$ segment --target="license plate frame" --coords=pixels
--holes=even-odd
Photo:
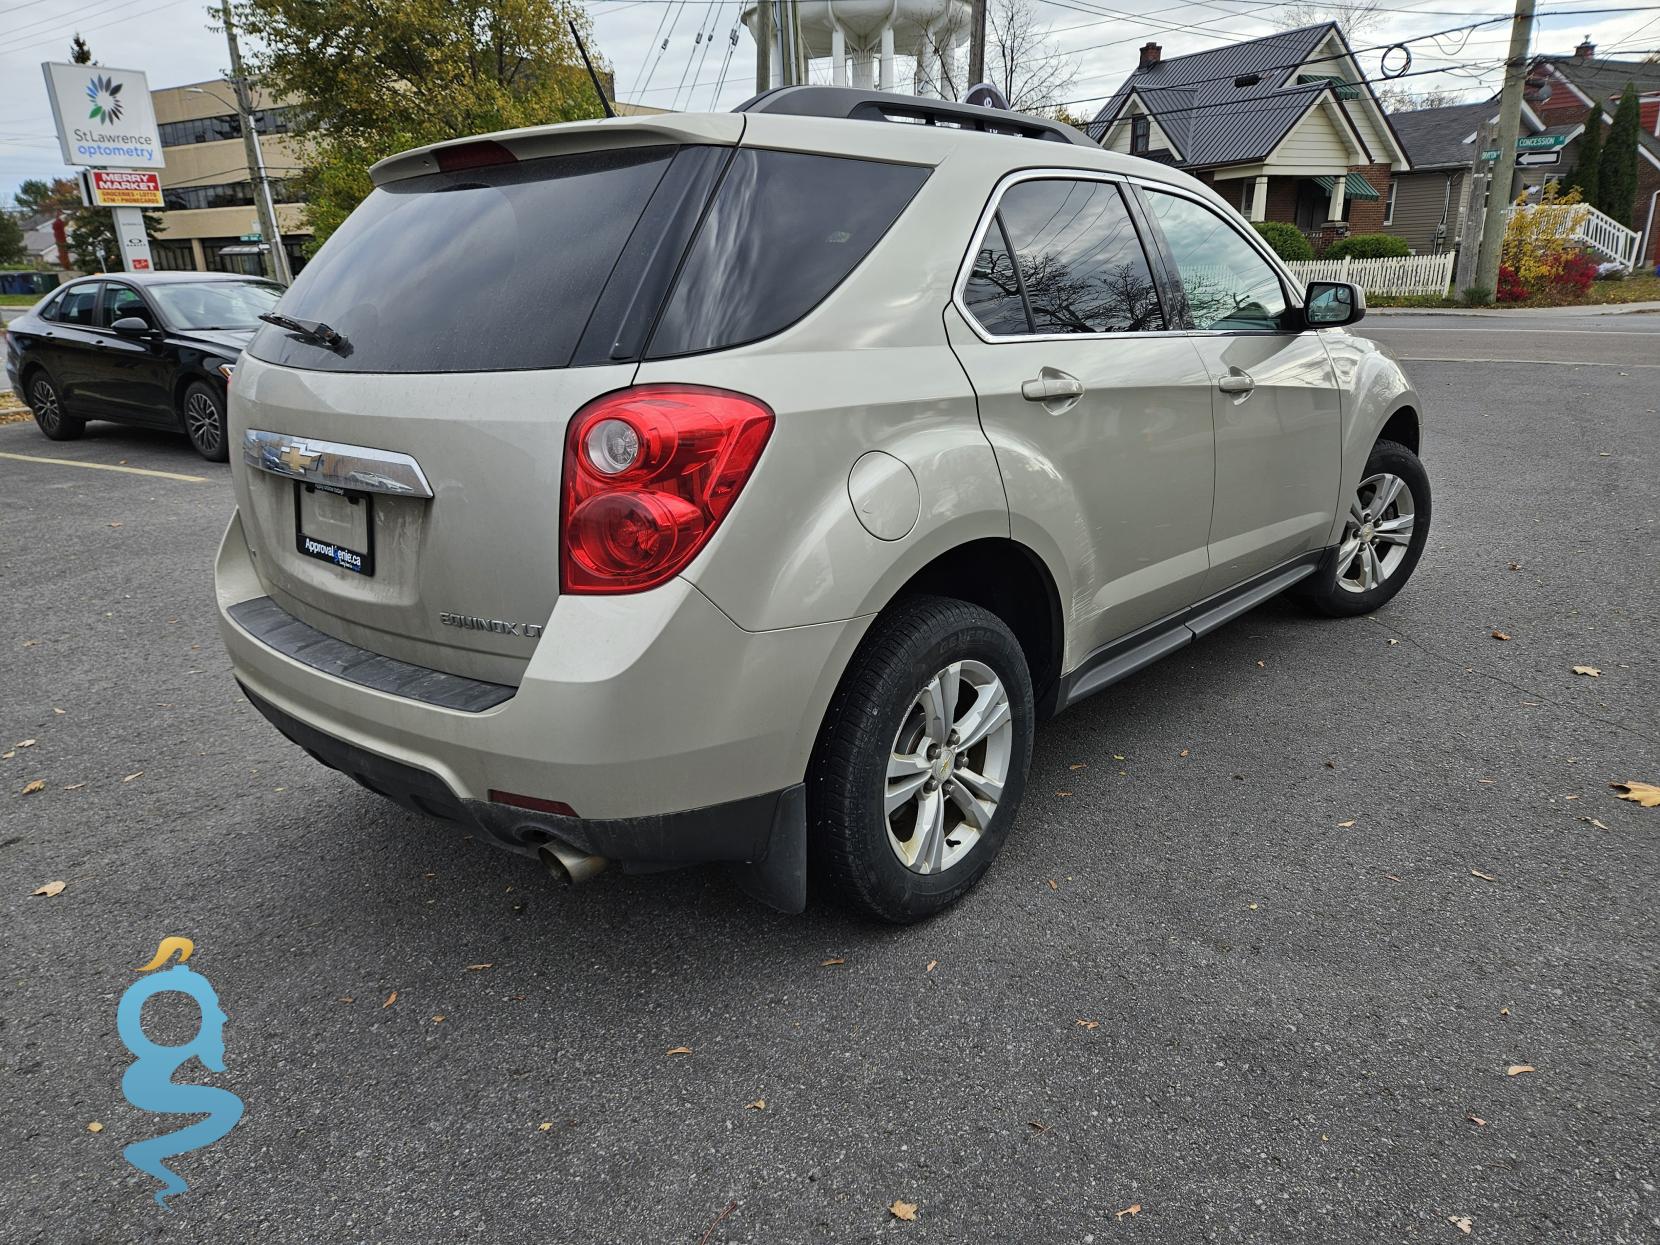
[[[366,492],[337,488],[327,485],[294,481],[294,505],[296,550],[302,555],[325,562],[343,571],[368,578],[374,577],[375,568],[373,494]],[[363,506],[365,539],[362,551],[337,542],[309,535],[304,530],[303,495],[321,492],[344,498],[348,504]]]

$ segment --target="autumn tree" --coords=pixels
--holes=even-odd
[[[1034,113],[1055,113],[1078,76],[1077,58],[1063,53],[1042,22],[1034,0],[987,0],[986,15],[987,26],[984,70],[987,81],[998,87],[1012,110]],[[945,49],[960,45],[968,29],[965,21],[948,22],[934,34],[933,74],[923,80],[944,99],[960,99],[973,83],[967,79],[967,56],[957,55],[954,73],[946,69]]]
[[[585,13],[571,0],[406,0],[390,5],[371,0],[241,0],[235,13],[240,27],[251,39],[250,70],[269,92],[300,107],[309,127],[298,138],[306,169],[298,180],[316,245],[326,238],[371,190],[368,167],[384,157],[409,148],[471,134],[600,116],[601,107],[569,33],[572,20],[592,50],[591,28]]]

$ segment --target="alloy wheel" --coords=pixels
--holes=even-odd
[[[995,815],[1010,773],[1014,736],[1010,696],[998,676],[986,664],[967,660],[953,663],[936,673],[923,687],[907,711],[894,740],[887,771],[884,798],[888,843],[903,866],[918,874],[937,874],[951,868],[971,852]]]
[[[185,414],[187,433],[194,444],[206,455],[218,451],[222,436],[219,411],[209,396],[197,390],[191,393],[186,401]]]
[[[1415,503],[1410,489],[1401,477],[1384,472],[1362,480],[1351,504],[1337,558],[1337,582],[1342,589],[1356,594],[1371,591],[1388,580],[1401,566],[1411,545],[1415,521]]]
[[[61,421],[61,408],[54,388],[48,380],[41,378],[35,381],[31,388],[31,405],[42,428],[48,431],[56,431]]]

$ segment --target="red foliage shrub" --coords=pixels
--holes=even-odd
[[[1499,303],[1511,303],[1524,301],[1531,296],[1531,291],[1523,285],[1515,270],[1508,265],[1500,266],[1496,296]]]
[[[1598,264],[1584,253],[1577,253],[1564,260],[1552,279],[1553,283],[1566,291],[1583,294],[1589,289],[1597,274]]]

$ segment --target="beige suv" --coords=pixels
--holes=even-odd
[[[1381,349],[1342,330],[1365,310],[1353,285],[1300,285],[1221,198],[1182,172],[1104,151],[1076,131],[1031,117],[840,88],[791,88],[759,96],[734,113],[627,118],[520,130],[407,152],[374,167],[375,190],[304,270],[241,358],[229,402],[237,505],[216,564],[223,635],[247,698],[313,757],[409,808],[464,824],[576,881],[614,860],[630,871],[726,861],[753,895],[790,912],[804,907],[808,880],[880,918],[908,922],[946,907],[984,874],[1016,822],[1037,723],[1289,588],[1326,614],[1358,614],[1386,603],[1413,571],[1429,527],[1417,394]]]

